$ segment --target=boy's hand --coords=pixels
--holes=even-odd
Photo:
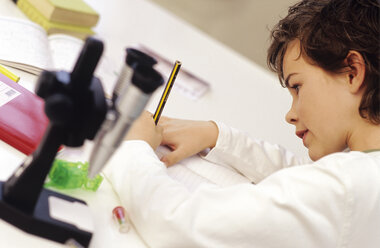
[[[152,114],[146,111],[144,111],[140,116],[132,125],[125,138],[125,140],[142,140],[147,142],[153,149],[154,150],[160,145],[162,138],[162,127],[158,125],[156,127]]]
[[[207,148],[212,148],[215,146],[218,135],[218,129],[215,123],[211,121],[197,121],[176,119],[165,117],[161,117],[158,124],[163,127],[163,136],[161,145],[165,145],[172,149],[172,152],[165,155],[160,159],[168,166],[170,166],[185,158],[198,153]]]

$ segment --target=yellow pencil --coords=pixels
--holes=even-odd
[[[156,126],[157,125],[163,109],[167,100],[169,94],[173,85],[177,75],[181,66],[181,62],[180,61],[176,61],[174,65],[173,69],[170,75],[167,83],[156,110],[153,116]]]
[[[0,73],[4,75],[10,79],[15,82],[18,82],[20,78],[20,77],[16,75],[3,66],[1,64],[0,67]]]

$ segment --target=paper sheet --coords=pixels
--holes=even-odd
[[[66,35],[60,34],[56,34],[48,36],[48,42],[49,52],[52,59],[52,64],[55,70],[59,70],[72,71],[74,65],[76,61],[83,46],[84,42],[77,38]]]
[[[52,67],[52,61],[48,49],[48,40],[45,31],[39,26],[29,21],[14,18],[0,17],[0,28],[1,32],[0,47],[0,63],[37,74],[41,69],[48,69]]]
[[[37,75],[43,70],[65,70],[71,72],[84,44],[83,40],[64,34],[56,34],[47,36],[46,32],[38,25],[30,21],[13,18],[0,17],[0,29],[2,33],[0,41],[0,63],[12,67]],[[112,91],[118,75],[115,69],[114,63],[103,53],[95,72],[95,75],[100,78],[107,96],[112,95]]]
[[[220,165],[215,164],[203,159],[199,155],[195,155],[181,161],[174,165],[168,168],[168,174],[169,176],[185,185],[191,192],[195,191],[198,187],[204,184],[210,184],[217,185],[221,187],[225,187],[236,184],[243,183],[251,183],[250,180],[231,168],[227,168]],[[164,146],[160,146],[156,151],[157,156],[160,158],[165,154],[170,153],[170,149]]]

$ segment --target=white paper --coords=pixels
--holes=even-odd
[[[224,187],[241,183],[251,183],[249,179],[240,174],[232,168],[227,168],[223,166],[212,163],[203,159],[199,155],[195,155],[181,161],[178,163],[168,168],[168,175],[174,179],[178,181],[187,187],[189,191],[193,192],[195,190],[200,186],[204,184],[211,184],[219,186]],[[165,154],[171,151],[166,146],[160,146],[156,151],[157,156],[160,158]]]
[[[52,61],[48,49],[48,40],[45,32],[41,27],[34,23],[29,21],[14,18],[0,17],[0,28],[1,32],[0,45],[0,62],[3,64],[34,73],[38,73],[41,69],[50,69],[52,66]]]
[[[0,40],[0,64],[12,67],[31,73],[38,76],[42,70],[63,70],[71,72],[78,58],[84,44],[83,40],[64,34],[56,34],[47,36],[46,32],[38,25],[30,21],[13,18],[0,17],[0,29],[2,33]],[[112,95],[113,88],[117,79],[118,73],[113,62],[104,54],[103,54],[94,73],[101,81],[105,92],[107,96]]]
[[[83,41],[77,38],[62,34],[49,35],[48,40],[49,52],[52,59],[52,64],[55,70],[63,70],[71,72],[80,53],[84,43]]]

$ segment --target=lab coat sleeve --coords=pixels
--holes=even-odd
[[[203,158],[211,162],[235,169],[237,171],[245,176],[255,183],[259,182],[267,176],[280,169],[292,166],[311,162],[310,158],[300,158],[294,155],[293,153],[278,145],[272,144],[268,142],[252,138],[246,133],[231,127],[229,127],[220,122],[214,122],[217,124],[219,131],[217,142],[215,147],[205,156]]]
[[[188,247],[203,247],[208,248],[219,247],[285,247],[327,247],[340,241],[334,239],[343,235],[341,227],[338,223],[343,223],[348,205],[346,198],[346,184],[334,171],[330,171],[324,166],[299,166],[277,172],[265,179],[259,185],[247,184],[239,184],[223,188],[208,184],[202,185],[196,190],[190,193],[185,186],[169,177],[166,168],[148,144],[142,141],[129,141],[124,143],[113,157],[107,167],[107,174],[127,211],[138,232],[150,247],[163,247],[167,248]]]

